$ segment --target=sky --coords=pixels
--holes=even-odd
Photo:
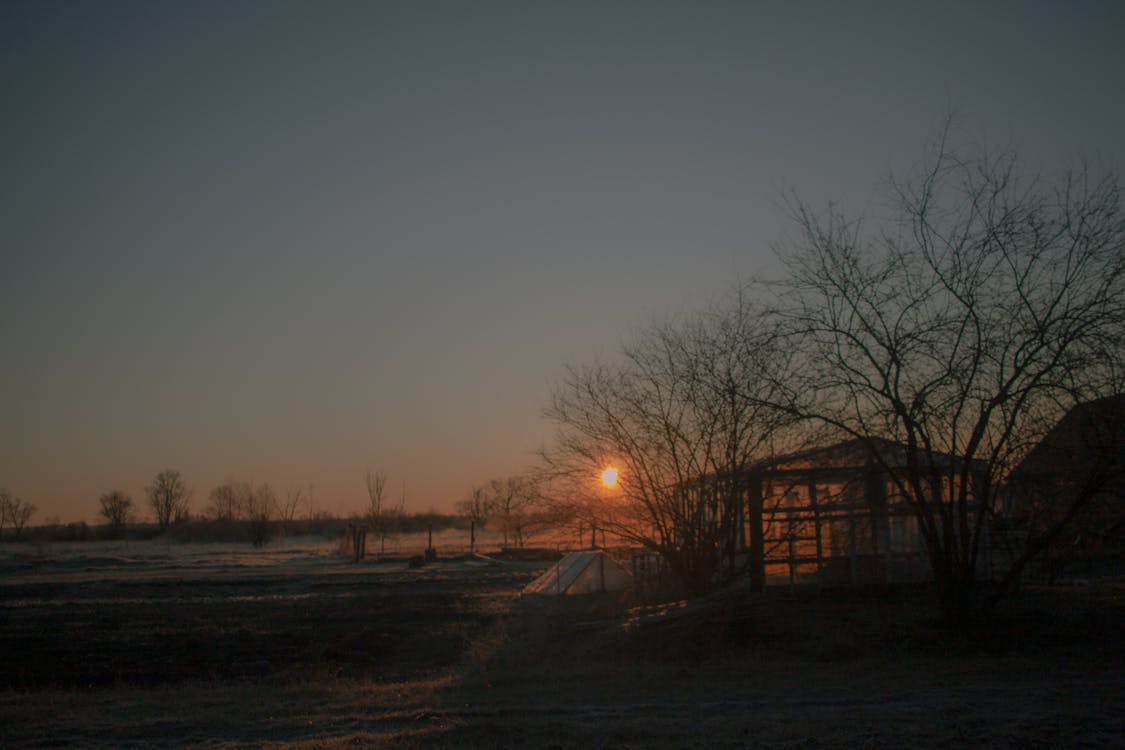
[[[269,483],[279,492],[310,487],[316,511],[348,514],[362,508],[368,469],[385,469],[391,494],[411,511],[448,511],[474,484],[525,470],[554,431],[541,412],[565,365],[608,356],[641,325],[704,308],[741,279],[776,271],[775,249],[791,232],[782,197],[793,189],[812,204],[867,211],[892,173],[909,172],[952,111],[959,139],[1019,150],[1026,168],[1047,173],[1084,161],[1118,171],[1125,162],[1125,4],[1114,2],[427,2],[113,2],[0,1],[0,485],[39,508],[32,522],[96,520],[100,494],[122,488],[143,508],[144,486],[163,468],[180,470],[200,511],[211,488],[229,478]]]

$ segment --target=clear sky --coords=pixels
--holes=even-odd
[[[40,508],[34,519],[95,520],[99,494],[120,487],[142,501],[144,485],[163,467],[180,469],[202,507],[209,489],[227,477],[312,489],[318,509],[344,513],[361,507],[366,469],[384,467],[395,496],[405,487],[408,510],[447,509],[475,483],[522,470],[552,431],[540,412],[563,365],[610,352],[640,324],[703,306],[741,277],[771,270],[773,247],[788,230],[778,197],[792,187],[818,205],[831,198],[863,210],[892,169],[909,170],[952,108],[963,134],[976,141],[1017,146],[1031,167],[1052,170],[1083,158],[1118,170],[1125,160],[1125,3],[1113,2],[425,2],[4,2],[0,8],[0,485]]]

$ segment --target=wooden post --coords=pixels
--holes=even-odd
[[[366,528],[359,524],[348,524],[345,532],[350,542],[353,562],[357,563],[365,557]]]
[[[809,485],[809,493],[810,505],[813,512],[817,571],[817,579],[819,584],[823,586],[823,552],[822,541],[821,518],[817,495],[817,491],[815,479],[811,479]]]
[[[857,585],[858,575],[857,544],[856,523],[855,508],[850,506],[848,511],[849,531],[849,544],[850,574],[851,584],[853,587]]]
[[[748,511],[750,528],[749,571],[751,590],[755,592],[764,592],[765,578],[764,550],[763,507],[763,481],[761,473],[755,472],[749,476],[748,499]]]
[[[643,592],[642,583],[639,575],[638,566],[638,559],[636,555],[633,555],[630,560],[634,585],[634,593],[638,603],[643,603]]]
[[[885,570],[884,575],[885,583],[894,583],[894,569],[891,546],[891,531],[890,527],[891,519],[890,513],[888,508],[884,506],[882,530],[884,541],[884,564]]]
[[[794,520],[791,516],[788,522],[788,554],[789,584],[790,592],[794,591],[795,583],[796,549],[796,530]]]
[[[890,543],[890,514],[887,495],[886,479],[873,460],[869,460],[865,469],[864,486],[864,497],[870,512],[872,527],[871,531],[873,552],[878,557],[880,544],[883,548],[884,581],[890,583],[893,576]]]

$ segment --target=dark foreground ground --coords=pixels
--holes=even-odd
[[[413,571],[402,564],[312,565],[297,569],[230,569],[195,575],[58,575],[26,566],[0,575],[0,747],[262,747],[813,748],[846,747],[1125,748],[1125,587],[1114,581],[1027,591],[996,621],[966,636],[947,633],[913,593],[853,595],[779,592],[755,599],[725,599],[704,610],[623,626],[582,615],[565,621],[517,603],[515,596],[544,564],[443,562]]]

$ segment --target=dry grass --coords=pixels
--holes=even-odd
[[[733,597],[669,625],[631,626],[595,620],[589,612],[568,619],[513,607],[515,592],[535,571],[515,564],[485,569],[438,565],[424,572],[386,575],[375,566],[284,585],[295,598],[239,598],[245,586],[202,583],[215,600],[161,620],[161,638],[150,638],[157,606],[138,593],[160,598],[169,592],[130,585],[98,591],[97,607],[52,607],[51,596],[82,601],[74,587],[38,589],[38,605],[6,610],[3,651],[10,663],[45,672],[22,687],[10,681],[0,696],[0,747],[586,748],[1069,747],[1122,748],[1125,731],[1124,587],[1112,582],[1081,589],[1029,590],[986,630],[967,635],[950,634],[917,596],[771,595],[763,598]],[[229,650],[211,651],[206,669],[171,672],[130,671],[118,659],[126,643],[142,650],[188,645],[204,620]],[[83,674],[116,667],[115,679],[86,684],[49,679],[58,654],[92,661]],[[217,667],[224,654],[251,660],[260,671]],[[38,654],[15,656],[11,646],[39,643]]]
[[[577,665],[572,669],[507,675],[489,687],[461,684],[453,677],[402,683],[319,681],[278,686],[199,686],[83,692],[7,693],[0,700],[3,745],[15,747],[356,747],[824,747],[1119,747],[1125,729],[1120,672],[1107,668],[1092,671],[1087,665],[979,657],[954,661],[938,658],[902,662],[862,660],[845,669],[836,665],[738,660],[690,667],[666,665]]]

